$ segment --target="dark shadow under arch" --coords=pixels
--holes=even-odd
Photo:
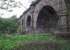
[[[38,15],[37,22],[37,30],[39,30],[41,32],[49,32],[52,28],[56,28],[56,25],[58,22],[59,17],[58,16],[55,10],[50,6],[44,6],[40,11]]]
[[[27,19],[27,27],[30,27],[31,23],[31,16],[28,16]]]
[[[26,27],[26,33],[31,33],[32,30],[31,25],[31,16],[29,16],[31,15],[27,16]]]

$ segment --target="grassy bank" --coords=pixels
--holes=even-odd
[[[48,35],[48,34],[36,34],[36,35],[2,35],[2,36],[0,36],[0,50],[10,50],[14,48],[21,48],[20,46],[19,46],[20,44],[24,46],[25,43],[32,42],[32,41],[38,41],[39,43],[40,41],[46,41],[47,43],[58,43],[58,44],[62,44],[65,49],[69,49],[69,47],[70,45],[68,44],[68,42],[62,38],[56,38],[56,36],[53,35]],[[22,47],[22,48],[24,48]],[[22,43],[22,44],[21,43]],[[27,48],[27,47],[26,47]]]

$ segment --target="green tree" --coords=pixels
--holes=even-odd
[[[16,22],[17,18],[12,18],[14,17],[16,16],[14,16],[12,17],[8,19],[6,19],[0,18],[0,32],[3,33],[16,33],[17,27],[17,20]]]

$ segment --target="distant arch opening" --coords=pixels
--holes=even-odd
[[[28,16],[27,19],[27,27],[30,27],[31,23],[31,16]]]
[[[56,24],[57,24],[59,18],[55,10],[50,6],[44,6],[40,11],[38,15],[37,22],[37,30],[41,32],[50,32],[51,29],[56,28]]]

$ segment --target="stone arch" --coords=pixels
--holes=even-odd
[[[40,11],[38,15],[37,22],[36,23],[36,27],[39,32],[51,32],[53,28],[54,29],[55,29],[58,22],[59,17],[58,17],[57,13],[54,9],[54,8],[48,5],[46,6],[44,6]]]

